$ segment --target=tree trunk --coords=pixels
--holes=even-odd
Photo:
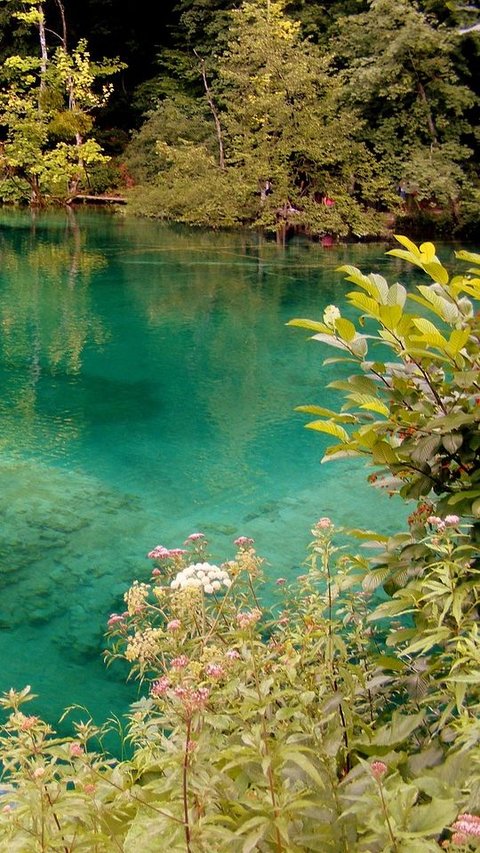
[[[208,104],[212,113],[216,129],[219,153],[219,165],[222,170],[225,170],[225,160],[223,139],[222,128],[207,80],[205,68],[205,62],[203,58],[199,57],[198,53],[194,50],[195,55],[198,59],[200,64],[200,71],[202,78]]]

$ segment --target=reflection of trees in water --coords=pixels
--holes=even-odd
[[[151,337],[152,357],[162,364],[162,351],[170,337],[182,363],[182,371],[192,377],[192,392],[199,404],[198,421],[205,419],[214,427],[215,441],[221,442],[207,465],[209,477],[226,486],[226,478],[234,485],[246,462],[248,449],[261,432],[292,418],[295,403],[285,387],[285,376],[299,377],[308,355],[285,327],[293,286],[307,290],[318,302],[319,319],[326,304],[344,299],[345,285],[335,267],[352,262],[352,248],[356,264],[375,269],[385,249],[383,245],[337,246],[325,250],[318,244],[301,240],[287,244],[285,249],[259,235],[248,232],[211,232],[157,225],[149,230],[148,223],[126,220],[123,233],[130,245],[122,257],[122,276],[144,312],[151,328],[162,332]],[[199,364],[203,367],[199,382],[193,387]],[[318,362],[317,369],[321,388],[321,368]],[[182,336],[181,347],[176,341],[178,335]]]
[[[79,426],[66,412],[49,410],[47,417],[41,415],[40,397],[48,410],[48,393],[42,380],[52,381],[55,376],[67,381],[80,373],[83,350],[87,343],[103,344],[107,338],[106,330],[100,320],[92,315],[89,286],[93,273],[105,266],[105,259],[102,253],[85,249],[83,233],[72,213],[65,220],[65,229],[51,230],[38,229],[36,215],[13,219],[13,226],[6,228],[0,219],[0,251],[2,261],[0,275],[0,349],[6,375],[3,382],[2,427],[3,444],[11,436],[12,445],[18,448],[20,441],[28,449],[34,440],[44,440],[54,432],[53,442],[61,442],[76,435]],[[21,436],[18,432],[18,415],[22,418]]]

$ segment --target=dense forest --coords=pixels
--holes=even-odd
[[[394,224],[404,231],[475,234],[480,210],[478,98],[479,25],[476,10],[441,0],[291,0],[170,0],[157,11],[162,23],[152,24],[151,9],[142,1],[132,9],[114,0],[23,0],[3,0],[0,9],[0,170],[0,198],[5,202],[25,203],[72,202],[81,195],[125,196],[133,213],[212,227],[257,226],[273,232],[293,228],[315,236],[372,237],[385,234]]]

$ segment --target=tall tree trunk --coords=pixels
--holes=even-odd
[[[218,143],[219,155],[219,165],[222,170],[225,170],[225,159],[222,129],[217,110],[213,100],[206,75],[205,64],[204,59],[199,56],[197,51],[193,50],[195,55],[199,61],[201,74],[204,86],[207,101],[211,110],[215,125]]]
[[[41,56],[40,65],[40,92],[44,91],[45,87],[45,77],[47,69],[48,59],[45,25],[45,19],[41,2],[38,7],[39,17],[38,24]]]

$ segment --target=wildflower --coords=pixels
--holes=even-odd
[[[214,663],[210,663],[205,666],[205,673],[210,677],[216,679],[222,678],[225,674],[224,668],[219,664]]]
[[[205,563],[196,563],[189,566],[180,571],[173,580],[170,585],[172,589],[184,589],[188,587],[194,587],[203,588],[204,592],[211,593],[222,588],[222,586],[227,588],[231,585],[231,581],[227,572],[215,565],[204,562]]]
[[[331,328],[335,328],[335,321],[341,317],[341,313],[337,306],[333,305],[328,305],[325,309],[323,315],[323,323]]]
[[[34,769],[32,774],[34,779],[42,779],[45,774],[45,767],[39,766]]]
[[[83,747],[79,743],[75,742],[71,742],[69,748],[70,755],[73,757],[79,757],[83,755],[84,753]]]
[[[254,539],[245,536],[241,536],[234,540],[234,545],[235,545],[240,548],[247,548],[251,546],[254,542]]]
[[[180,655],[179,657],[172,659],[171,664],[171,668],[177,670],[185,668],[189,662],[189,658],[185,655]]]
[[[182,556],[187,553],[186,549],[178,548],[174,548],[169,550],[169,556],[174,559],[178,558]]]
[[[180,629],[181,627],[181,623],[179,619],[174,619],[168,622],[166,627],[168,632],[174,632]]]
[[[133,585],[124,595],[124,599],[127,605],[128,613],[130,616],[140,612],[144,609],[146,600],[150,590],[150,586],[147,584],[134,581]]]
[[[156,547],[147,554],[147,557],[151,559],[167,559],[170,555],[170,551],[165,547],[161,545],[157,545]]]
[[[153,660],[156,656],[158,649],[158,642],[164,636],[161,629],[148,628],[143,631],[136,632],[134,636],[129,637],[125,654],[125,658],[131,662],[137,660],[141,663]]]
[[[370,767],[373,777],[378,781],[384,776],[388,769],[386,764],[382,761],[376,760],[371,763]]]
[[[165,695],[170,686],[170,681],[165,675],[159,679],[153,682],[151,686],[150,692],[153,697],[157,698]]]
[[[211,693],[207,687],[200,687],[196,689],[189,687],[177,686],[174,691],[174,694],[184,707],[186,712],[190,714],[196,711],[204,709]]]
[[[205,538],[203,533],[196,532],[198,533],[193,533],[188,536],[184,544],[186,544],[190,542],[194,542],[199,540]]]
[[[451,840],[455,845],[463,845],[468,843],[468,836],[463,833],[457,832],[452,835]],[[449,844],[448,840],[441,846],[448,846]]]
[[[452,829],[459,833],[468,836],[480,837],[480,817],[469,813],[465,813],[458,816],[457,820],[452,824]]]
[[[460,520],[459,516],[455,515],[447,515],[444,520],[445,525],[454,526],[458,525],[460,521]]]
[[[262,614],[259,609],[253,609],[255,610],[242,612],[237,615],[236,620],[239,627],[243,630],[245,630],[254,625],[260,618]]]
[[[33,727],[38,723],[39,719],[37,716],[24,716],[19,714],[20,719],[20,723],[19,727],[21,731],[27,731]]]
[[[321,517],[315,526],[318,528],[326,529],[332,526],[332,522],[330,518],[326,517]]]
[[[116,624],[125,622],[124,621],[124,617],[121,615],[114,613],[112,613],[109,618],[107,623],[107,627],[110,628],[114,626]]]
[[[155,567],[152,571],[152,577],[157,577],[161,575],[161,573],[160,569],[156,568]]]
[[[241,656],[239,652],[235,649],[228,649],[225,654],[225,657],[229,660],[236,660],[240,659]]]
[[[436,527],[439,532],[443,531],[445,527],[445,523],[441,518],[437,516],[432,515],[427,518],[428,525],[429,524],[434,527]]]
[[[282,577],[276,580],[276,585],[281,586],[285,584],[286,583],[286,579]]]
[[[83,786],[83,791],[87,794],[94,794],[96,790],[96,785],[92,783],[88,783]]]

